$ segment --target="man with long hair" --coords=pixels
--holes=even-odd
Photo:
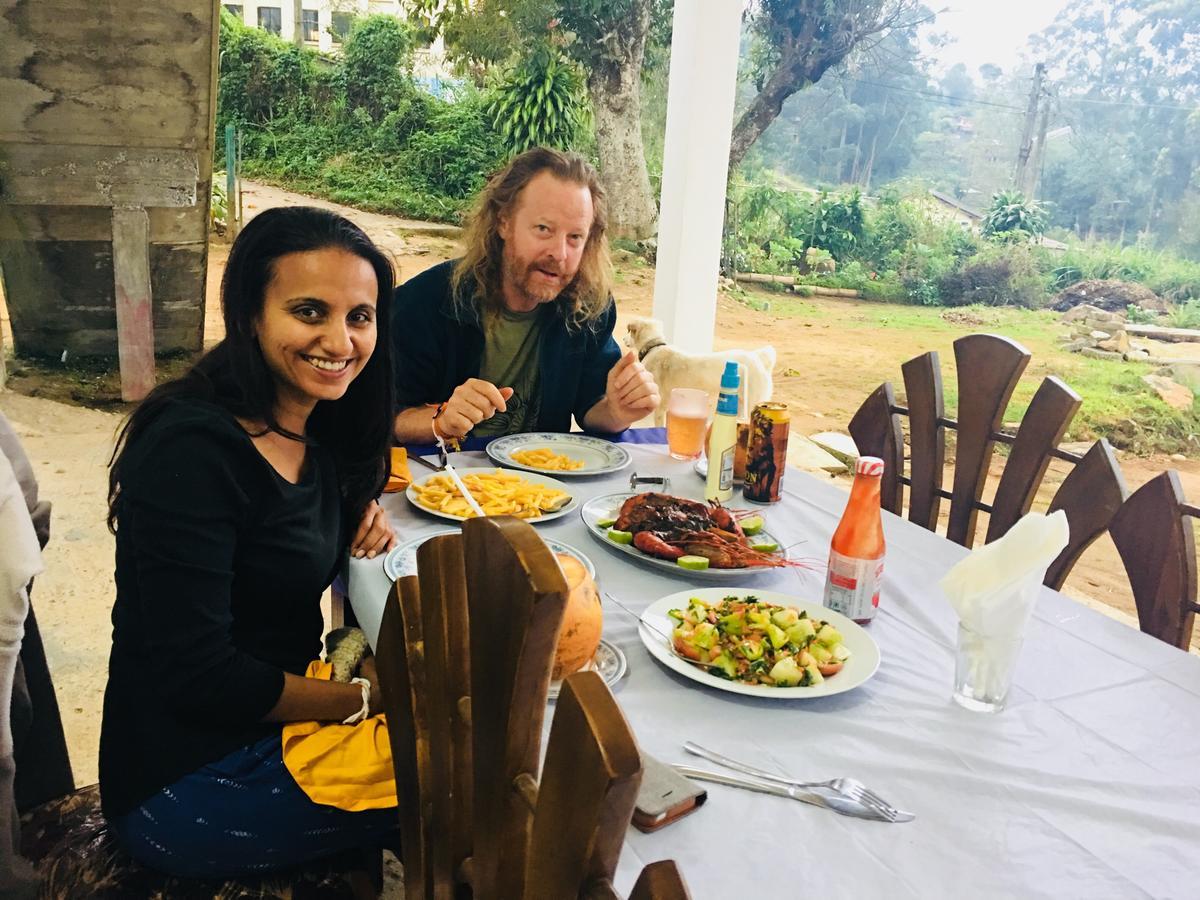
[[[439,264],[399,287],[394,333],[398,408],[394,431],[401,442],[426,442],[437,438],[486,437],[536,430],[568,432],[572,416],[586,430],[618,433],[657,408],[660,396],[654,380],[631,351],[623,355],[612,335],[617,313],[610,290],[612,275],[606,233],[608,204],[594,168],[579,155],[537,147],[518,156],[490,180],[477,202],[464,230],[465,254],[459,259]]]

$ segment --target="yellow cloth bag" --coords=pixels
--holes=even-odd
[[[332,724],[310,721],[285,724],[282,731],[282,747],[284,764],[302,790],[313,802],[353,812],[394,807],[398,802],[385,715],[379,714],[352,725]],[[329,680],[333,671],[330,664],[318,660],[309,663],[306,676]]]

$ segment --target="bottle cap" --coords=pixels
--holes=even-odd
[[[731,361],[726,361],[725,368],[721,380],[721,389],[736,390],[739,388],[739,374],[738,363]]]
[[[862,456],[857,459],[855,470],[856,475],[881,476],[884,471],[884,463],[882,459],[876,457]]]

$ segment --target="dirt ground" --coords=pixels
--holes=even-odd
[[[53,502],[52,537],[45,556],[46,572],[36,582],[34,598],[58,692],[78,784],[94,782],[101,702],[110,637],[109,616],[113,593],[113,544],[105,525],[106,465],[123,410],[102,411],[49,399],[65,395],[37,378],[13,376],[9,390],[0,392],[0,410],[15,423],[38,472],[43,496]],[[776,398],[788,403],[793,412],[793,429],[804,434],[843,429],[861,400],[883,379],[897,379],[902,361],[930,347],[901,343],[887,329],[840,332],[837,323],[862,313],[854,301],[814,300],[824,314],[818,319],[772,316],[722,293],[717,314],[717,349],[760,346],[766,334],[777,349]],[[247,184],[243,200],[247,216],[276,205],[314,204],[336,209],[353,218],[393,256],[403,280],[455,254],[452,234],[415,232],[411,223],[385,215],[365,213],[263,185]],[[1068,580],[1066,592],[1109,614],[1134,624],[1132,599],[1116,550],[1105,537],[1089,550]],[[617,298],[620,318],[651,313],[654,269],[637,258],[618,253]],[[1188,497],[1200,499],[1200,461],[1159,458],[1121,458],[1125,476],[1131,491],[1166,468],[1179,469]],[[205,347],[215,344],[223,332],[217,296],[229,245],[217,238],[210,247]],[[0,296],[0,346],[12,346],[7,314]],[[1044,504],[1065,471],[1054,465],[1040,501]],[[998,459],[985,500],[993,489],[1003,461]],[[959,334],[938,334],[937,343],[948,342]],[[973,329],[964,323],[962,335]]]

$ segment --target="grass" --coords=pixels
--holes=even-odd
[[[948,414],[957,415],[958,394],[951,341],[971,333],[994,333],[1013,339],[1031,351],[1031,359],[1013,395],[1004,417],[1006,422],[1020,421],[1044,376],[1058,376],[1084,399],[1065,439],[1078,442],[1106,437],[1113,445],[1136,454],[1195,452],[1200,425],[1197,409],[1178,411],[1166,405],[1141,379],[1154,370],[1143,364],[1093,359],[1061,350],[1057,313],[1008,307],[965,307],[950,309],[867,302],[825,302],[816,298],[772,298],[773,314],[815,321],[837,318],[839,330],[883,332],[896,337],[880,352],[895,356],[894,385],[903,392],[898,364],[929,349],[939,349],[943,372],[944,398]]]

